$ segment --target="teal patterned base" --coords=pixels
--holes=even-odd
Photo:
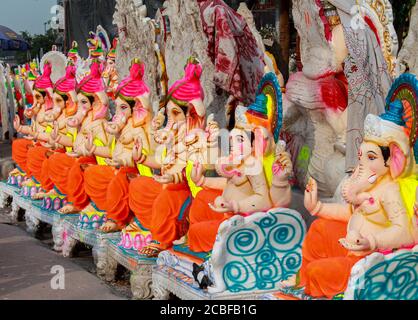
[[[359,261],[352,269],[349,283],[346,291],[344,295],[344,299],[349,300],[418,300],[418,245],[409,250],[403,249],[387,255],[379,253],[374,253]]]
[[[281,208],[254,214],[248,217],[235,216],[222,223],[218,231],[217,238],[209,261],[211,265],[215,287],[209,290],[218,291],[228,290],[232,292],[270,290],[279,289],[281,281],[285,280],[297,273],[300,268],[302,260],[301,251],[302,243],[306,233],[306,224],[299,213],[290,209]]]

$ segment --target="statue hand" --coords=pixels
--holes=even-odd
[[[339,240],[339,242],[342,246],[348,250],[353,251],[366,251],[371,249],[371,245],[368,239],[361,236],[359,236],[354,239],[343,238]]]
[[[214,115],[212,114],[208,115],[207,124],[205,131],[207,132],[207,140],[208,142],[212,142],[216,141],[219,135],[219,131],[220,131],[218,123],[214,120]]]
[[[281,140],[280,142],[276,145],[275,160],[272,167],[273,174],[275,179],[279,180],[280,182],[288,180],[289,176],[291,176],[292,172],[292,166],[291,157],[289,153],[285,151],[285,148]]]
[[[59,126],[57,121],[54,121],[53,124],[53,129],[50,134],[49,137],[49,138],[52,143],[52,144],[57,142],[59,135]]]
[[[313,210],[314,210],[318,203],[318,197],[317,193],[318,193],[317,189],[317,185],[316,181],[312,178],[309,178],[309,180],[305,190],[304,199],[304,206],[311,214]]]
[[[87,138],[85,142],[85,149],[89,155],[93,155],[96,148],[96,146],[94,144],[94,138],[92,133],[90,131],[87,136]]]
[[[173,183],[174,181],[174,179],[172,175],[170,174],[165,174],[161,176],[154,176],[154,180],[162,184],[166,184]]]
[[[203,174],[204,173],[204,169],[202,164],[199,162],[194,162],[193,167],[191,173],[191,178],[194,183],[198,186],[202,186],[203,183],[205,178]]]
[[[165,108],[161,108],[158,112],[156,116],[152,119],[151,125],[153,130],[157,130],[163,125],[165,118]]]
[[[239,212],[238,203],[235,201],[229,201],[225,200],[222,196],[218,196],[215,200],[214,204],[208,203],[209,206],[213,211],[221,213],[234,212],[236,213]]]
[[[134,145],[132,151],[132,156],[134,161],[136,162],[140,162],[140,161],[143,156],[142,152],[143,146],[142,140],[140,137],[136,137],[134,141]]]
[[[115,167],[119,166],[119,165],[118,161],[114,160],[115,159],[106,158],[105,161],[107,165]]]
[[[21,128],[20,119],[19,115],[15,115],[13,122],[14,129],[18,132],[20,132]]]

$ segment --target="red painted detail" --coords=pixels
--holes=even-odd
[[[331,109],[336,110],[344,111],[347,107],[348,103],[348,82],[343,73],[339,73],[326,79],[322,79],[320,84],[320,88],[323,100],[327,108]]]

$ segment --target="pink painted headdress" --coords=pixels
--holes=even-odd
[[[183,78],[175,82],[169,89],[167,98],[176,104],[180,106],[188,108],[188,128],[191,129],[203,126],[206,112],[203,102],[204,98],[204,92],[200,82],[200,78],[202,73],[202,68],[198,60],[194,57],[190,57],[185,68],[185,74]]]
[[[185,74],[183,78],[175,82],[170,88],[168,94],[168,99],[174,102],[179,105],[185,106],[191,103],[193,104],[199,116],[204,116],[205,110],[201,108],[204,105],[196,105],[192,102],[194,102],[199,100],[203,102],[204,98],[204,92],[200,82],[200,78],[202,73],[202,68],[198,61],[192,57],[188,59],[188,62],[185,68]]]
[[[73,116],[77,111],[77,101],[76,88],[77,84],[76,79],[76,68],[73,64],[69,64],[66,68],[66,72],[65,76],[59,79],[56,83],[54,89],[55,92],[61,95],[66,95],[69,99],[66,104],[65,112],[67,116]]]
[[[45,102],[45,111],[49,110],[53,108],[52,98],[53,92],[53,83],[51,79],[52,70],[52,66],[50,62],[46,61],[44,64],[43,71],[42,75],[38,77],[35,81],[34,86],[34,90],[35,90],[42,93],[46,93],[45,98],[44,96]]]
[[[143,63],[138,59],[134,59],[132,62],[129,76],[122,80],[118,87],[116,91],[116,95],[127,100],[149,93],[150,91],[147,85],[143,80],[143,76],[145,71],[145,67]]]
[[[134,128],[135,127],[142,125],[151,110],[149,105],[144,106],[140,98],[140,97],[150,93],[150,91],[147,85],[143,80],[145,70],[145,66],[140,60],[136,58],[132,62],[129,76],[121,81],[116,91],[116,96],[127,101],[136,101],[132,111],[132,116]]]
[[[105,117],[107,113],[109,102],[106,92],[105,86],[102,77],[102,72],[101,63],[97,60],[93,60],[93,61],[90,67],[90,74],[81,80],[77,87],[77,92],[78,92],[90,97],[95,96],[99,98],[101,106],[96,111],[93,107],[93,116],[94,120],[100,119]]]

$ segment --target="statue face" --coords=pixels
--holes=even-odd
[[[86,115],[87,113],[87,112],[91,110],[92,106],[92,105],[89,98],[85,95],[81,93],[80,92],[77,96],[78,102],[78,110],[83,111]]]
[[[376,144],[371,142],[363,142],[360,147],[359,154],[359,161],[363,166],[367,168],[372,172],[380,176],[387,174],[389,170],[386,162],[386,164],[382,153],[382,149]]]
[[[78,127],[84,119],[89,111],[91,110],[92,106],[90,101],[88,97],[81,93],[80,92],[77,96],[76,111],[68,118],[67,123],[70,127]]]
[[[115,100],[116,106],[116,111],[114,116],[111,122],[107,124],[106,131],[111,134],[117,134],[123,129],[127,122],[130,117],[131,117],[132,113],[131,107],[127,101],[119,97]]]
[[[360,193],[369,191],[374,188],[376,183],[380,178],[390,174],[390,167],[389,169],[390,158],[385,159],[381,148],[375,143],[366,141],[361,144],[358,154],[359,158],[359,163],[352,175],[346,181],[342,187],[343,196],[347,202],[354,204],[359,204],[357,198]],[[389,152],[389,148],[385,152]],[[387,153],[386,157],[390,156]]]
[[[156,132],[154,137],[156,142],[160,144],[174,143],[185,137],[187,129],[186,115],[181,107],[177,105],[173,102],[169,101],[166,107],[166,111],[167,123],[165,127],[161,129]]]
[[[66,105],[66,101],[65,101],[64,97],[57,93],[54,93],[53,96],[53,100],[54,108],[58,108],[58,109],[62,110],[64,109]]]
[[[33,94],[34,102],[32,107],[30,108],[25,109],[24,114],[27,118],[31,118],[36,115],[39,111],[41,107],[44,103],[45,101],[43,96],[39,91],[35,90],[34,89]]]
[[[239,160],[247,157],[252,153],[251,133],[246,130],[235,128],[231,131],[229,138],[230,148],[230,154],[234,159]]]
[[[172,122],[181,122],[186,121],[186,116],[181,107],[180,107],[173,102],[171,101],[169,101],[167,105],[167,116],[169,121]]]

